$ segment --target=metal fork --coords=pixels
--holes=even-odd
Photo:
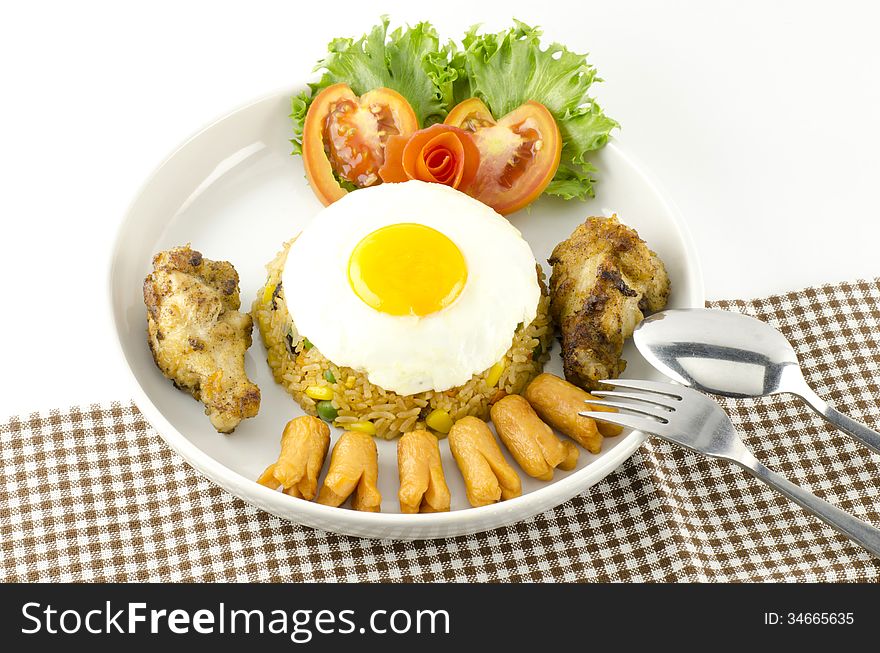
[[[605,384],[638,392],[612,391],[592,391],[593,395],[605,397],[611,400],[588,400],[586,404],[617,409],[623,412],[583,411],[579,415],[652,434],[693,451],[735,463],[835,529],[863,547],[875,556],[880,557],[880,530],[799,487],[760,463],[739,437],[728,415],[715,401],[692,389],[669,383],[627,379],[602,381]]]

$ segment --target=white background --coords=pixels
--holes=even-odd
[[[385,12],[397,23],[431,19],[443,35],[456,36],[475,21],[497,30],[508,25],[511,16],[544,26],[546,37],[588,52],[606,82],[594,88],[599,101],[624,126],[618,137],[654,175],[683,212],[700,253],[708,298],[745,298],[817,283],[880,275],[880,262],[875,254],[880,228],[880,47],[878,13],[868,2],[609,2],[471,2],[162,2],[25,3],[0,9],[0,215],[0,277],[4,288],[1,336],[0,417],[42,409],[128,397],[109,352],[105,278],[112,238],[129,202],[149,173],[187,136],[220,115],[253,98],[303,80],[332,37],[361,35]]]

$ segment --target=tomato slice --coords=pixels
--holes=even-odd
[[[314,99],[308,110],[304,124],[302,152],[307,178],[314,192],[324,205],[328,205],[344,196],[347,192],[337,180],[336,176],[360,188],[380,183],[378,170],[383,165],[386,141],[392,135],[408,135],[418,130],[418,120],[409,102],[396,91],[386,88],[377,88],[359,97],[346,84],[338,83],[323,89]]]
[[[558,127],[552,115],[544,105],[533,101],[527,101],[496,122],[487,106],[478,98],[470,98],[455,106],[444,122],[472,133],[481,155],[480,166],[468,193],[505,216],[529,204],[541,194],[555,175],[561,158],[562,140]]]

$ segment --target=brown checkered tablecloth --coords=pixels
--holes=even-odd
[[[0,580],[13,581],[184,581],[243,580],[340,581],[728,581],[732,580],[873,581],[880,579],[880,562],[733,465],[703,457],[651,440],[617,471],[579,497],[526,522],[479,535],[423,542],[372,541],[314,531],[260,512],[203,479],[166,446],[133,405],[110,404],[30,415],[0,426]],[[749,313],[779,327],[794,343],[808,379],[818,393],[856,418],[880,426],[880,373],[880,280],[820,287],[759,300],[713,302],[712,306]],[[724,402],[733,420],[761,460],[794,481],[874,524],[880,524],[880,458],[828,426],[795,399]]]

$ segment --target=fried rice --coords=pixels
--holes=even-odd
[[[253,316],[258,325],[267,353],[267,360],[275,379],[309,415],[318,415],[318,401],[305,393],[309,388],[312,394],[332,394],[330,401],[337,415],[333,421],[334,426],[364,430],[384,439],[393,439],[408,431],[426,426],[426,418],[435,410],[446,411],[453,421],[470,415],[488,420],[490,405],[506,394],[520,393],[531,380],[541,372],[549,355],[553,334],[549,313],[549,298],[540,266],[538,272],[541,291],[536,317],[530,324],[521,326],[513,336],[511,347],[498,364],[474,376],[464,385],[440,392],[429,391],[403,396],[370,383],[365,372],[338,366],[326,358],[305,338],[299,335],[287,309],[280,277],[292,242],[290,240],[267,266],[268,276],[253,305]]]

